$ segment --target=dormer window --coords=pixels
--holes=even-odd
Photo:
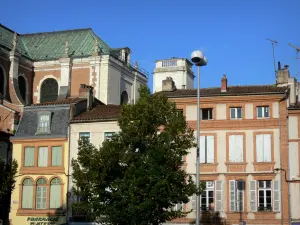
[[[51,117],[51,113],[49,112],[42,112],[38,114],[38,125],[36,134],[48,134],[52,133],[50,131]]]

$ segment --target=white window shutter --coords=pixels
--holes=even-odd
[[[214,163],[214,146],[215,148],[214,143],[214,136],[207,136],[207,163]]]
[[[264,151],[264,162],[271,162],[271,135],[269,134],[265,134],[264,137],[264,147],[263,145]]]
[[[220,212],[223,211],[223,182],[221,180],[217,180],[216,182],[215,180],[215,211],[216,211]]]
[[[244,192],[245,188],[244,181],[237,181],[236,186],[237,184],[237,192],[236,196],[237,202],[236,200],[237,204],[237,211],[240,211],[238,212],[244,211]]]
[[[229,183],[229,198],[230,202],[229,200],[230,203],[229,208],[231,212],[236,211],[236,181],[234,180],[230,180]]]
[[[235,135],[230,135],[229,138],[229,162],[235,162],[236,160],[235,145]]]
[[[206,146],[205,141],[205,136],[200,136],[200,163],[205,163],[205,157],[206,149],[205,151]]]
[[[256,135],[256,161],[259,162],[263,162],[264,158],[264,151],[263,146],[264,148],[263,140],[263,138],[264,140],[263,135],[259,134],[261,135]]]
[[[256,180],[251,180],[253,181],[249,181],[249,208],[251,212],[256,212],[257,210],[257,189],[256,191],[257,187],[256,188],[257,183]]]
[[[280,197],[280,182],[278,181],[274,181],[273,184],[273,211],[276,212],[280,212],[280,204],[281,206]]]
[[[237,157],[236,162],[243,162],[243,156],[244,158],[243,153],[243,135],[236,135],[235,140],[235,145],[236,151],[235,151],[237,155],[235,156]]]

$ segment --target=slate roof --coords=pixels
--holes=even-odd
[[[82,102],[87,100],[86,98],[82,98],[77,97],[73,98],[68,98],[64,99],[51,102],[46,102],[34,104],[32,105],[37,106],[54,105],[63,105],[70,104],[74,103],[74,104]]]
[[[88,111],[86,111],[79,115],[73,118],[74,119],[70,122],[76,123],[83,122],[108,121],[117,120],[120,115],[122,106],[120,105],[99,105],[95,107]]]
[[[249,95],[274,94],[282,94],[286,91],[287,87],[278,87],[275,85],[254,85],[252,86],[228,86],[227,91],[225,92],[221,92],[221,88],[220,87],[210,88],[201,88],[200,91],[200,96],[202,97],[217,96],[228,96]],[[178,90],[167,92],[169,91],[162,92],[158,92],[155,94],[164,93],[167,97],[171,98],[175,98],[196,97],[197,95],[197,89],[176,89]]]
[[[34,106],[24,107],[24,112],[21,119],[18,129],[15,135],[12,139],[29,139],[52,138],[66,138],[68,133],[68,128],[70,105],[54,105],[51,107],[43,108]],[[38,124],[38,113],[43,111],[47,112],[51,112],[51,134],[36,135],[37,128]]]

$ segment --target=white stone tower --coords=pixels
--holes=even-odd
[[[188,59],[184,58],[177,58],[173,57],[170,59],[160,60],[156,60],[156,64],[155,69],[153,75],[153,93],[157,92],[162,91],[162,81],[167,79],[167,77],[171,77],[175,83],[177,89],[189,89],[194,88],[194,74],[192,70],[193,65]]]

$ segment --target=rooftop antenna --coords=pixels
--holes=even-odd
[[[266,40],[270,41],[272,45],[273,57],[273,62],[275,75],[276,77],[276,66],[275,63],[276,65],[275,52],[275,44],[279,43],[275,40],[271,40],[273,39],[266,38]]]
[[[297,60],[300,59],[298,56],[299,51],[300,53],[300,48],[299,48],[295,46],[290,43],[287,44],[296,50],[296,78],[298,75],[298,69]]]

